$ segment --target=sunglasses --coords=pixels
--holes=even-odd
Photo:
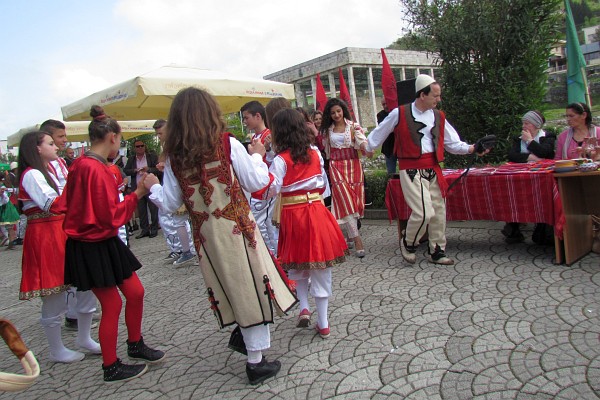
[[[136,148],[141,148],[145,147],[145,145],[135,145]]]

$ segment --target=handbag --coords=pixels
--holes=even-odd
[[[230,349],[245,355],[247,355],[247,351],[241,330],[239,326],[236,327],[232,332],[229,340],[228,347]]]

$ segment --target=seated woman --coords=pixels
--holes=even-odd
[[[508,154],[508,160],[511,162],[522,163],[538,161],[542,159],[553,159],[555,154],[555,148],[556,136],[553,134],[547,134],[542,128],[546,120],[540,111],[533,111],[528,111],[522,118],[522,130],[520,136],[514,138],[512,146]],[[518,243],[524,241],[524,237],[520,230],[519,222],[508,222],[502,230],[506,243]],[[541,244],[546,243],[545,236],[541,232],[549,230],[547,224],[536,224],[533,237],[534,242]]]
[[[570,103],[566,109],[566,117],[569,127],[558,136],[555,159],[572,159],[581,157],[581,149],[584,139],[588,137],[596,138],[600,137],[600,128],[592,124],[592,115],[589,106],[585,103]]]

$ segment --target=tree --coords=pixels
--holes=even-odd
[[[432,40],[435,45],[435,54],[440,63],[443,76],[442,108],[465,141],[472,142],[486,134],[496,134],[500,140],[497,148],[487,162],[505,160],[509,138],[520,131],[520,118],[527,110],[540,108],[546,88],[546,70],[551,49],[560,36],[561,19],[560,6],[563,0],[400,0],[406,9],[406,21]],[[448,164],[458,162],[459,158],[448,157]]]
[[[434,44],[431,38],[427,37],[421,33],[417,32],[410,31],[403,36],[399,38],[387,48],[397,50],[429,51],[430,52],[435,49]]]

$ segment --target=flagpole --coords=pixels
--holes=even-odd
[[[581,67],[581,72],[583,79],[585,90],[585,96],[586,102],[590,109],[592,108],[591,98],[590,94],[589,89],[586,72],[585,67]]]

